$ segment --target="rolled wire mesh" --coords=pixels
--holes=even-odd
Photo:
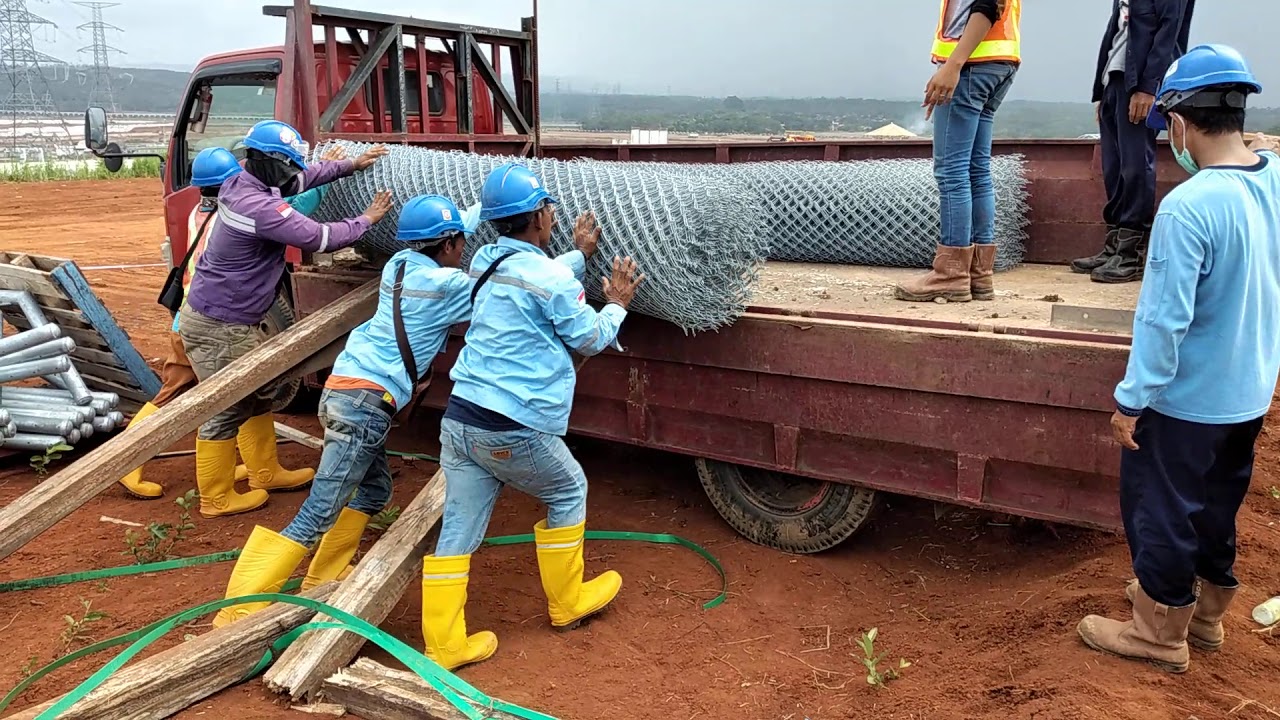
[[[723,165],[514,158],[391,146],[388,155],[367,171],[334,184],[317,213],[317,220],[329,221],[362,214],[378,190],[391,190],[398,207],[415,195],[432,193],[447,196],[464,208],[477,201],[487,172],[513,159],[535,170],[561,205],[550,249],[554,255],[573,249],[572,223],[580,212],[594,211],[602,230],[599,253],[589,263],[585,284],[590,297],[602,301],[600,281],[614,255],[633,257],[648,277],[632,304],[632,310],[672,322],[691,332],[727,326],[747,308],[760,263],[766,259],[902,267],[929,267],[939,235],[939,195],[930,160],[889,160],[846,162],[766,162]],[[1022,156],[997,156],[992,163],[996,195],[997,270],[1010,268],[1022,259],[1028,208]],[[363,253],[388,256],[403,247],[394,237],[398,213],[395,209],[360,241]],[[483,222],[464,258],[464,267],[477,246],[497,239],[492,227]],[[353,158],[370,145],[337,140]]]

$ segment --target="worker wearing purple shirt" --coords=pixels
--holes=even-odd
[[[200,258],[180,319],[180,334],[194,371],[201,383],[259,345],[265,337],[261,324],[276,298],[277,287],[285,269],[286,245],[312,252],[331,252],[351,246],[390,209],[390,194],[382,191],[361,217],[321,224],[295,210],[284,198],[369,169],[387,150],[378,145],[354,160],[306,162],[307,145],[292,126],[274,120],[257,123],[246,136],[246,170],[224,183],[219,198],[217,223]],[[198,431],[196,464],[201,514],[209,517],[235,514],[255,510],[267,501],[269,490],[297,490],[308,486],[314,475],[313,469],[285,470],[278,463],[271,405],[274,391],[270,384],[207,421]],[[242,494],[234,490],[237,439],[249,476],[250,492]]]

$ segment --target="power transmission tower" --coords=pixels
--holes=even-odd
[[[111,83],[109,59],[110,53],[126,54],[122,51],[106,43],[106,34],[108,30],[123,32],[119,27],[103,22],[103,9],[118,6],[120,3],[106,2],[77,2],[73,4],[90,8],[92,12],[92,20],[76,28],[82,30],[89,29],[92,34],[92,44],[79,49],[80,53],[90,52],[93,58],[92,83],[88,105],[102,107],[110,112],[118,110],[114,97]]]
[[[28,11],[26,0],[0,0],[0,112],[10,115],[14,122],[14,138],[16,143],[16,119],[19,114],[56,117],[58,111],[50,95],[47,81],[41,70],[41,66],[66,66],[61,60],[37,51],[34,46],[33,29],[37,26],[57,27],[54,23]]]

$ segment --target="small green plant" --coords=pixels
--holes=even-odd
[[[379,532],[384,531],[399,518],[402,509],[398,506],[393,506],[382,511],[371,518],[367,526],[368,528]]]
[[[185,540],[187,533],[194,529],[195,525],[191,520],[191,510],[198,501],[198,492],[193,489],[175,500],[175,504],[180,508],[176,523],[164,523],[150,522],[142,533],[130,529],[125,532],[126,549],[122,554],[133,557],[136,564],[145,564],[167,560],[173,557],[172,551],[177,544]]]
[[[63,443],[53,445],[42,454],[32,456],[29,464],[36,472],[39,477],[44,478],[48,473],[48,466],[53,462],[62,458],[64,453],[75,449],[71,446]]]
[[[161,161],[155,158],[137,158],[126,162],[119,172],[113,173],[107,170],[102,162],[94,159],[63,161],[12,163],[0,163],[0,182],[38,182],[127,179],[160,177]]]
[[[20,677],[24,680],[32,675],[38,669],[39,657],[36,655],[30,655],[27,660],[20,668]]]
[[[896,668],[891,668],[881,671],[880,664],[888,654],[887,652],[876,654],[875,649],[875,642],[878,635],[878,629],[873,627],[862,635],[858,644],[862,650],[864,656],[861,660],[867,671],[867,681],[869,685],[878,688],[882,688],[890,681],[900,677],[900,672],[912,664],[905,659],[899,660]]]
[[[1273,499],[1280,500],[1280,487],[1273,485],[1268,488],[1268,492]]]
[[[80,617],[76,618],[71,615],[64,615],[65,626],[60,637],[63,644],[63,655],[68,654],[76,643],[94,640],[88,633],[89,625],[110,617],[104,612],[91,609],[91,600],[80,598],[80,602],[83,608]]]

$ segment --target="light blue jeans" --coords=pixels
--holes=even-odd
[[[318,418],[325,429],[322,456],[308,496],[292,521],[280,534],[309,548],[333,526],[344,506],[369,515],[375,515],[383,510],[392,497],[392,480],[385,447],[393,419],[379,393],[367,390],[326,390],[321,395]]]
[[[498,432],[486,431],[445,418],[441,423],[441,466],[446,476],[446,497],[441,530],[436,547],[436,557],[471,555],[482,543],[496,501],[503,487],[509,485],[542,501],[548,508],[547,527],[551,529],[575,526],[586,520],[587,479],[580,465],[572,455],[562,438],[528,429]]]
[[[935,108],[933,146],[935,175],[940,193],[941,245],[965,248],[973,243],[990,244],[994,242],[996,198],[991,172],[991,163],[994,117],[1010,88],[1017,70],[1017,65],[1003,62],[973,63],[964,67],[952,100]]]

